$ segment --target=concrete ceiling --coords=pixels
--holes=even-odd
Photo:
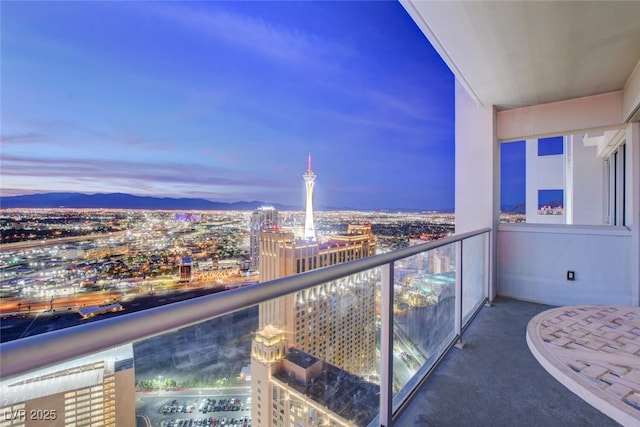
[[[501,109],[515,108],[622,90],[635,67],[640,67],[640,1],[436,1],[400,0],[403,5],[462,84],[479,105],[494,105]]]

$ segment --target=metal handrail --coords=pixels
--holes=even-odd
[[[240,310],[279,297],[400,260],[417,254],[489,232],[491,228],[484,228],[479,230],[455,235],[442,239],[400,249],[390,252],[322,268],[299,274],[254,285],[191,299],[98,321],[28,337],[0,344],[0,379],[5,379],[30,372],[97,352],[151,337]]]

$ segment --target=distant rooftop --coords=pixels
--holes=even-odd
[[[124,369],[133,368],[133,346],[129,344],[103,351],[45,368],[0,381],[0,406],[4,407],[29,400],[101,384],[105,375]]]
[[[290,349],[286,357],[286,359],[297,365],[306,369],[312,366],[320,360],[314,356],[305,352],[301,351],[297,349]]]
[[[322,250],[327,249],[331,247],[336,247],[347,246],[347,242],[341,241],[327,241],[325,242],[319,242],[318,245],[319,249]]]
[[[311,381],[305,383],[297,378],[290,372],[283,370],[273,376],[278,380],[345,419],[358,426],[366,426],[378,415],[379,405],[379,386],[368,382],[362,378],[351,374],[332,365],[324,363],[322,374]],[[290,349],[286,359],[304,368],[310,367],[319,360],[315,357],[297,349]]]
[[[84,318],[92,317],[96,315],[105,313],[110,312],[120,311],[124,309],[118,302],[113,304],[98,306],[93,305],[91,306],[83,307],[78,310],[79,314]]]

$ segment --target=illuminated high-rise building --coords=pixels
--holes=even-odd
[[[254,398],[252,409],[252,421],[255,426],[313,425],[315,421],[324,420],[333,425],[346,425],[340,415],[324,408],[315,399],[300,392],[283,380],[288,374],[276,379],[276,374],[288,370],[297,372],[305,368],[299,357],[290,356],[303,352],[312,360],[316,360],[348,375],[362,377],[375,372],[376,338],[375,315],[376,278],[374,272],[363,272],[357,275],[330,282],[260,304],[259,327],[252,348],[252,391]],[[309,158],[309,166],[304,178],[307,185],[307,203],[304,235],[297,237],[293,231],[277,228],[263,230],[260,235],[259,279],[264,282],[373,255],[376,242],[369,224],[348,226],[346,234],[334,235],[325,240],[315,238],[311,197],[316,176],[312,171]],[[279,412],[272,414],[273,405],[279,405]],[[300,402],[300,408],[290,407],[294,401]],[[320,379],[312,375],[311,384]],[[296,422],[304,419],[308,420],[301,424]]]
[[[306,208],[305,219],[304,238],[309,241],[316,241],[316,236],[313,215],[313,192],[316,176],[311,168],[311,154],[309,154],[308,161],[308,168],[304,175],[303,175],[306,187]]]
[[[253,272],[259,268],[260,232],[263,230],[278,227],[279,223],[278,212],[273,206],[262,206],[255,210],[252,215],[250,225],[250,268]]]
[[[374,367],[375,342],[374,325],[375,299],[375,279],[368,273],[362,273],[358,276],[327,283],[320,286],[266,302],[260,305],[259,328],[274,326],[285,331],[289,342],[296,347],[354,374],[370,373]],[[373,255],[375,251],[375,238],[371,232],[371,225],[349,225],[347,233],[342,235],[333,235],[325,242],[312,242],[296,239],[293,232],[278,229],[266,230],[261,233],[260,282],[263,282]],[[353,307],[335,303],[342,298],[358,301]]]
[[[193,266],[193,262],[191,257],[182,257],[180,265],[180,282],[187,282],[191,281],[193,272],[192,271]]]
[[[350,374],[306,352],[288,346],[284,333],[277,328],[265,327],[252,343],[252,380],[254,384],[252,408],[252,425],[277,427],[282,426],[310,427],[321,426],[343,427],[352,426],[367,426],[377,416],[379,401],[379,386],[365,381],[361,377]]]
[[[109,426],[115,427],[130,425],[135,418],[135,380],[133,350],[132,345],[124,345],[116,348],[50,367],[6,380],[0,381],[0,409],[3,415],[3,426],[29,427],[61,425],[78,427]]]

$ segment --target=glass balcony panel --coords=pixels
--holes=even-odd
[[[379,412],[379,310],[380,269],[373,269],[281,297],[228,315],[135,343],[137,400],[141,406],[137,411],[152,420],[152,424],[179,419],[219,419],[236,420],[253,419],[252,425],[342,425],[367,426]]]
[[[487,245],[488,233],[484,233],[464,240],[462,242],[462,307],[463,325],[467,324],[472,316],[483,302],[487,296],[488,270],[488,262]]]
[[[253,419],[251,425],[306,425],[367,426],[379,413],[379,321],[380,269],[376,268],[336,280],[260,304],[259,323],[252,346],[251,362]],[[256,405],[261,405],[260,414]]]
[[[455,319],[456,247],[454,243],[394,262],[394,271],[393,374],[393,405],[395,410],[430,369],[453,341],[455,337]]]
[[[136,413],[147,418],[153,426],[179,424],[182,419],[188,422],[211,425],[212,419],[251,419],[251,350],[259,319],[259,306],[251,306],[230,314],[208,320],[164,334],[134,343],[133,347],[135,359]]]
[[[136,387],[142,390],[157,390],[182,388],[247,386],[240,376],[242,368],[250,364],[251,341],[258,324],[258,306],[252,306],[234,313],[205,321],[138,342],[133,345],[135,359]]]
[[[377,415],[379,404],[377,341],[378,333],[376,310],[380,276],[377,269],[346,277],[266,302],[254,307],[138,343],[135,349],[145,348],[145,367],[137,378],[139,387],[145,385],[142,381],[160,381],[160,385],[198,391],[198,399],[178,399],[179,414],[193,410],[197,415],[186,416],[200,418],[210,412],[219,419],[256,418],[252,425],[316,424],[365,426]],[[144,414],[149,417],[157,417],[163,410],[158,404],[170,405],[172,399],[166,398],[157,401],[154,396],[154,402]],[[228,400],[239,399],[242,412],[235,412],[237,404],[203,404],[204,399]]]

